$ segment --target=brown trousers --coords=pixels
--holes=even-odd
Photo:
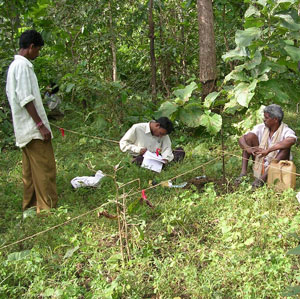
[[[57,203],[56,178],[56,165],[51,141],[45,142],[43,140],[35,139],[22,148],[23,179],[24,192],[23,199],[23,210],[36,205],[38,214],[42,210],[48,210],[55,207]]]

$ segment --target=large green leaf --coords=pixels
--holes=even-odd
[[[233,114],[240,109],[241,106],[238,104],[237,99],[233,97],[233,98],[229,99],[231,100],[225,104],[224,108],[224,112],[226,112],[228,114]]]
[[[203,112],[199,104],[190,104],[192,105],[188,105],[183,108],[180,109],[179,113],[179,117],[181,121],[189,127],[194,128],[199,126],[201,122],[201,116]]]
[[[64,254],[64,259],[71,257],[72,257],[73,254],[79,249],[79,245],[75,246],[74,248],[68,249],[65,255]]]
[[[197,90],[197,84],[195,82],[191,82],[190,84],[183,89],[178,89],[173,92],[173,94],[181,99],[185,102],[187,102],[189,99],[192,93],[196,88]]]
[[[66,93],[68,93],[72,90],[75,85],[74,83],[69,83],[66,88]]]
[[[265,22],[263,18],[251,17],[245,20],[244,26],[245,30],[246,28],[257,27],[262,27],[265,23]]]
[[[285,50],[291,58],[295,61],[299,61],[300,59],[300,49],[296,47],[288,45],[287,44],[284,48]]]
[[[235,37],[235,41],[238,47],[246,47],[250,45],[253,40],[259,38],[261,33],[261,31],[259,28],[255,27],[251,27],[244,30],[237,30]]]
[[[241,71],[238,71],[235,69],[227,75],[224,80],[225,83],[231,80],[240,81],[249,81],[249,79],[247,75],[246,76],[245,72]]]
[[[8,261],[17,261],[21,260],[25,258],[30,254],[30,250],[24,250],[26,251],[15,252],[8,255],[7,260]]]
[[[284,65],[280,64],[276,62],[271,61],[267,61],[263,63],[259,66],[260,72],[260,74],[268,72],[270,67],[272,70],[273,71],[279,73],[283,73],[287,71],[287,67]]]
[[[295,296],[300,294],[300,286],[294,286],[296,287],[291,287],[284,291],[282,295],[288,297]]]
[[[249,91],[251,91],[255,90],[256,86],[258,82],[258,81],[259,80],[255,79],[250,83],[249,87]]]
[[[222,58],[224,61],[235,60],[243,60],[246,56],[247,58],[248,54],[247,51],[245,47],[238,47],[233,50],[231,50],[227,52],[223,55],[222,54]]]
[[[246,17],[244,18],[249,18],[249,17],[254,15],[255,16],[260,16],[260,12],[259,11],[255,6],[251,5],[250,5],[248,9],[246,11],[244,16]]]
[[[243,82],[239,83],[234,89],[234,94],[237,101],[240,105],[244,107],[248,107],[249,104],[255,93],[253,92],[251,92],[255,89],[257,82],[257,80],[255,80],[250,84]]]
[[[210,113],[210,111],[206,111],[205,114],[202,115],[200,121],[200,125],[205,127],[207,131],[211,134],[215,135],[216,134],[221,130],[222,124],[222,119],[221,115],[213,113]]]
[[[261,76],[257,78],[258,82],[268,81],[269,79],[268,75],[266,74],[265,74],[261,75]]]
[[[262,56],[260,51],[258,50],[257,49],[254,55],[253,59],[252,59],[249,61],[245,63],[245,68],[248,70],[250,70],[254,68],[261,63],[262,59]]]
[[[158,118],[162,116],[168,117],[172,114],[178,109],[178,105],[172,102],[168,101],[166,101],[160,106],[159,110],[155,113],[155,117]]]
[[[299,31],[300,29],[300,24],[295,22],[291,15],[287,14],[276,14],[277,17],[281,18],[281,25],[286,28],[292,31]]]
[[[204,107],[209,108],[218,96],[219,96],[220,92],[213,92],[209,94],[208,94],[205,99],[204,103]]]
[[[282,104],[287,103],[291,100],[288,94],[285,90],[286,89],[281,83],[282,80],[278,79],[272,79],[265,82],[261,82],[260,84],[259,91],[260,95],[265,99],[271,99],[275,102],[279,104]]]
[[[298,247],[292,249],[287,252],[287,254],[300,255],[300,245],[296,246]]]

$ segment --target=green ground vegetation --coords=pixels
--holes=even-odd
[[[90,137],[95,136],[118,140],[127,129],[112,121],[103,132],[98,131],[99,122],[89,122],[88,113],[82,114],[69,108],[63,120],[53,122],[56,126],[65,128],[65,137],[61,136],[60,131],[52,125],[54,136],[53,141],[57,163],[57,181],[59,197],[59,207],[46,217],[37,217],[29,212],[24,220],[21,209],[22,193],[21,168],[21,151],[12,147],[5,148],[1,153],[0,200],[0,298],[281,298],[287,287],[299,284],[299,260],[297,256],[287,255],[287,251],[297,246],[300,234],[299,229],[300,215],[298,202],[295,196],[299,186],[298,181],[296,191],[290,190],[280,193],[265,186],[253,192],[251,188],[251,176],[237,188],[233,188],[233,180],[239,173],[241,151],[237,144],[238,133],[225,129],[225,146],[228,153],[236,155],[225,154],[226,180],[222,185],[222,161],[220,136],[211,137],[203,132],[189,131],[179,127],[172,137],[173,146],[184,146],[187,154],[184,163],[171,164],[159,175],[131,164],[130,157],[120,152],[118,145]],[[127,233],[129,255],[124,247],[124,261],[120,249],[118,221],[98,215],[105,211],[111,215],[116,215],[116,188],[138,178],[141,182],[135,181],[119,190],[120,195],[125,194]],[[175,179],[173,183],[181,183],[205,174],[209,182],[200,188],[191,185],[186,189],[167,188],[160,186],[146,191],[147,198],[154,207],[150,207],[140,201],[140,190],[149,188],[149,181],[163,182],[185,172],[189,172]],[[104,178],[98,188],[84,188],[73,190],[69,181],[75,176],[92,175],[99,169],[109,175],[116,176],[115,182],[111,177]],[[286,122],[300,135],[299,119],[297,113],[291,112],[286,115]],[[6,245],[66,222],[66,224],[9,247],[2,248]],[[293,149],[295,165],[300,169],[300,156],[296,144]],[[229,127],[230,119],[226,119],[224,127]],[[81,134],[70,133],[67,129],[73,130]],[[119,168],[115,173],[114,166],[118,164]],[[98,207],[97,211],[89,212]]]

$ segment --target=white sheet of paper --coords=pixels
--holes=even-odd
[[[163,164],[165,163],[160,155],[158,156],[154,153],[147,151],[146,152],[143,156],[144,158],[141,167],[149,169],[159,173],[161,172]]]

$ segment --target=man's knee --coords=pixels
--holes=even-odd
[[[247,144],[252,147],[260,145],[259,144],[259,143],[257,135],[254,135],[256,134],[250,132],[250,133],[244,135],[244,138]]]

